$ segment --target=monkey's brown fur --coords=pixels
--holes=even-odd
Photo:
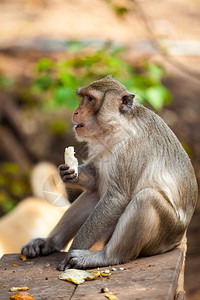
[[[78,90],[78,94],[82,97],[81,105],[74,111],[73,120],[77,137],[88,142],[89,152],[88,160],[83,165],[79,166],[79,177],[64,164],[59,167],[61,177],[68,187],[82,187],[83,192],[66,212],[58,224],[47,239],[36,239],[31,241],[22,249],[22,253],[30,257],[41,254],[45,255],[62,248],[75,236],[74,240],[66,257],[58,266],[58,270],[63,270],[67,267],[83,268],[112,265],[126,262],[140,255],[151,255],[160,253],[170,250],[179,244],[187,228],[193,214],[197,197],[197,183],[190,160],[176,137],[161,118],[154,113],[137,102],[134,95],[128,92],[122,84],[108,76]],[[99,240],[104,242],[104,249],[97,251],[91,251],[90,248]]]

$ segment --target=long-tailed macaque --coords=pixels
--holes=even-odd
[[[110,76],[108,76],[79,89],[78,94],[81,98],[81,103],[72,116],[76,134],[79,140],[88,142],[89,152],[87,161],[79,167],[79,173],[78,178],[74,171],[64,164],[59,167],[60,175],[66,186],[82,188],[83,192],[68,209],[55,228],[46,239],[40,238],[31,241],[23,247],[22,253],[30,258],[41,254],[45,255],[63,249],[74,236],[72,245],[65,258],[58,266],[59,271],[69,267],[78,268],[86,268],[113,265],[127,262],[139,256],[152,255],[165,252],[177,246],[185,233],[194,211],[197,197],[197,183],[191,163],[188,157],[177,138],[160,117],[137,102],[134,94],[130,93],[124,86]],[[93,245],[100,240],[104,243],[103,249],[96,251],[89,250]]]

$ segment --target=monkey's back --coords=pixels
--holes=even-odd
[[[132,134],[129,134],[127,138],[122,141],[118,150],[118,156],[117,163],[113,172],[116,176],[113,182],[117,182],[118,186],[122,193],[127,194],[132,197],[142,190],[148,188],[152,188],[163,194],[173,207],[180,219],[187,225],[191,219],[197,199],[197,182],[191,162],[185,151],[175,135],[163,120],[157,115],[148,109],[138,104],[133,118],[130,122],[130,128],[132,128]],[[126,179],[121,180],[122,177]]]

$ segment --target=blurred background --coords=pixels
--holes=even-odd
[[[159,2],[155,0],[78,0],[71,1],[63,0],[0,0],[0,170],[0,254],[20,251],[20,247],[31,238],[47,234],[69,205],[64,189],[57,173],[57,166],[63,163],[63,153],[66,146],[74,145],[80,163],[85,156],[85,146],[76,142],[72,130],[71,115],[78,102],[75,92],[78,87],[110,74],[127,86],[129,90],[137,94],[138,100],[158,113],[176,134],[190,157],[199,182],[200,176],[200,5],[199,0],[164,0]],[[185,278],[186,299],[200,299],[200,206],[198,201],[196,211],[188,231],[188,249]]]

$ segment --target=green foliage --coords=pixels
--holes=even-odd
[[[67,120],[63,120],[59,119],[61,120],[53,120],[49,125],[51,132],[56,135],[62,135],[64,131],[66,134],[68,127],[68,122],[65,121]]]
[[[0,73],[0,88],[3,89],[1,88],[6,88],[10,87],[13,83],[13,80],[12,79],[5,76]]]
[[[48,90],[51,86],[53,82],[52,78],[47,74],[44,74],[42,75],[35,80],[35,86],[38,87],[38,91],[44,91]],[[38,70],[40,66],[40,65],[39,63],[38,66]],[[46,72],[46,69],[43,69],[43,71],[45,70]]]
[[[164,75],[164,71],[161,65],[144,62],[139,69],[136,70],[121,57],[122,49],[118,47],[112,48],[108,45],[97,50],[89,51],[82,51],[86,45],[78,42],[71,42],[68,49],[74,54],[71,57],[63,61],[55,62],[47,58],[43,58],[38,62],[36,78],[33,83],[32,90],[33,92],[41,95],[43,100],[43,106],[47,109],[55,110],[65,105],[68,109],[73,110],[77,107],[79,100],[75,93],[75,92],[79,86],[84,85],[110,74],[128,88],[132,92],[136,93],[138,100],[144,104],[149,103],[155,110],[160,110],[164,104],[170,102],[170,92],[162,85],[162,79]]]
[[[43,58],[37,66],[37,71],[40,72],[51,68],[52,66],[52,62],[51,60],[47,58]]]
[[[193,152],[190,146],[189,145],[182,141],[181,143],[184,149],[190,158],[191,160],[193,157]]]
[[[3,214],[12,210],[18,201],[19,201],[26,196],[30,194],[30,188],[28,182],[28,175],[21,171],[21,170],[18,165],[14,163],[7,162],[5,163],[0,164],[0,213]]]
[[[128,7],[125,5],[129,3],[124,3],[124,5],[121,5],[112,0],[104,0],[110,7],[118,17],[124,17],[124,15],[125,15],[130,11],[130,7]]]

